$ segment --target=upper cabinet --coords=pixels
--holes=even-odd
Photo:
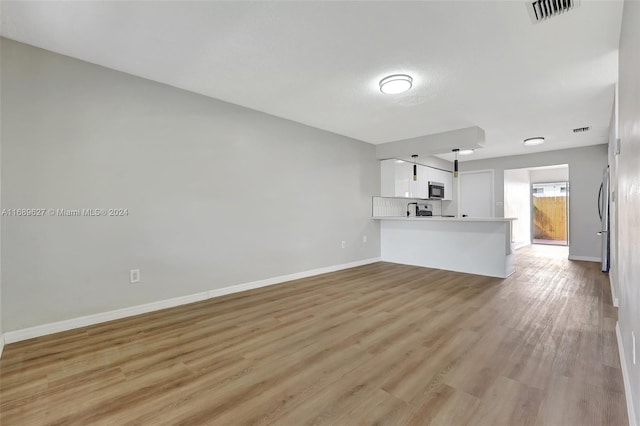
[[[401,197],[414,198],[418,197],[418,182],[413,180],[413,165],[407,162],[403,162],[393,159],[381,161],[381,196],[394,197]]]
[[[442,170],[433,168],[429,168],[429,180],[445,184],[444,185],[444,196],[443,200],[453,200],[453,176],[452,172]]]
[[[444,200],[452,200],[452,173],[417,164],[417,180],[413,181],[413,163],[393,159],[381,160],[381,196],[394,197],[421,198],[428,199],[428,182],[433,181],[443,183],[445,187],[445,196]]]

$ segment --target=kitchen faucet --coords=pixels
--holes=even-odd
[[[409,202],[411,203],[407,203],[407,210],[406,214],[407,212],[407,217],[411,216],[410,215],[410,213],[409,206],[412,205],[416,205],[416,213],[417,211],[417,207],[418,203],[416,202]]]

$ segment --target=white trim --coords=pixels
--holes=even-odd
[[[225,295],[272,285],[294,280],[369,264],[381,261],[380,257],[363,260],[280,276],[198,293],[129,307],[41,325],[13,331],[9,331],[4,334],[4,340],[7,344],[96,324],[164,309],[196,302]]]
[[[612,302],[614,307],[619,307],[619,300],[617,296],[615,291],[615,287],[613,283],[613,275],[614,274],[610,273],[609,274],[610,289],[612,297]]]
[[[514,248],[514,250],[517,250],[521,248],[531,246],[531,242],[525,241],[520,241],[518,242],[513,242]]]
[[[4,347],[5,341],[4,334],[0,334],[0,357],[1,359]]]
[[[615,326],[619,354],[625,392],[627,409],[629,421],[629,426],[637,426],[635,411],[634,407],[633,402],[629,373],[627,367],[621,333],[618,321]]]
[[[120,309],[74,318],[13,331],[9,331],[5,333],[5,342],[9,344],[29,339],[88,326],[132,316],[146,313],[199,301],[207,299],[208,292],[202,292],[200,293],[178,297]]]
[[[586,261],[596,262],[600,263],[601,261],[601,257],[583,256],[569,255],[568,258],[569,260]]]

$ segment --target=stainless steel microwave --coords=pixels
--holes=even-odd
[[[431,199],[443,199],[445,195],[444,192],[444,184],[439,182],[428,181],[428,198]]]

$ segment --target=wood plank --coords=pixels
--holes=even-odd
[[[616,309],[612,306],[608,278],[595,263],[568,261],[566,247],[534,246],[516,251],[517,272],[506,280],[382,262],[290,282],[8,345],[0,364],[0,421],[3,425],[134,424],[138,425],[189,424],[374,424],[443,425],[626,424],[626,408],[615,335]]]

